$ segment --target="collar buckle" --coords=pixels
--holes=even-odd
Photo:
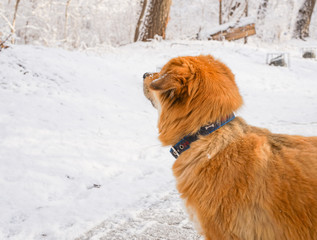
[[[175,146],[171,147],[171,150],[170,151],[175,158],[178,158],[180,154],[178,152],[174,147]]]

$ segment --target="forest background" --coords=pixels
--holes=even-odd
[[[82,0],[28,0],[1,0],[0,5],[0,40],[4,41],[9,38],[13,42],[20,44],[42,45],[52,47],[62,47],[68,49],[86,49],[115,47],[128,44],[137,40],[136,31],[138,27],[143,31],[140,21],[145,25],[148,20],[145,12],[151,14],[150,7],[156,4],[167,4],[167,17],[160,23],[166,26],[166,32],[147,39],[164,38],[168,40],[199,39],[205,38],[201,33],[211,32],[219,26],[219,7],[221,2],[221,23],[238,22],[244,15],[247,6],[247,15],[254,19],[256,31],[256,35],[250,38],[249,42],[258,44],[267,43],[282,43],[298,37],[303,38],[309,37],[317,39],[317,15],[314,9],[316,0],[224,0],[220,1],[212,0],[197,0],[193,1],[175,0],[92,0],[88,1]]]

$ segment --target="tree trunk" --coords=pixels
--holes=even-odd
[[[140,28],[142,23],[144,20],[145,11],[147,6],[147,0],[143,0],[142,9],[137,25],[135,32],[134,41],[134,42],[138,41],[139,36],[140,32]]]
[[[309,29],[311,18],[315,4],[316,0],[305,0],[304,4],[302,6],[299,10],[296,23],[295,24],[295,28],[293,36],[296,38],[304,39],[304,38],[309,36]]]
[[[248,17],[248,14],[249,12],[248,9],[249,11],[248,7],[249,9],[248,0],[246,0],[245,12],[245,16]],[[247,37],[245,37],[244,40],[244,44],[247,44]]]
[[[11,31],[12,35],[11,43],[14,44],[15,42],[15,38],[14,33],[15,35],[15,29],[16,17],[19,4],[20,0],[16,0],[16,2],[14,14],[12,23],[12,27]]]
[[[219,0],[219,25],[223,24],[222,23],[222,0]]]
[[[149,39],[153,39],[156,35],[160,36],[165,40],[165,33],[168,21],[169,13],[171,4],[171,0],[144,0],[143,5],[142,11],[136,28],[134,41],[148,41]]]
[[[223,1],[224,0],[221,1],[222,15],[222,24],[230,22],[238,22],[243,15],[245,15],[245,11],[247,4],[247,0],[242,1],[240,0],[229,0]]]

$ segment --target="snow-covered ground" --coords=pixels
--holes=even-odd
[[[77,52],[31,46],[13,46],[0,52],[0,202],[0,239],[189,239],[199,239],[182,209],[182,204],[177,195],[171,169],[174,160],[168,149],[161,147],[157,137],[157,113],[143,95],[142,76],[144,72],[155,71],[172,57],[183,55],[211,54],[228,65],[234,73],[245,103],[237,115],[244,117],[250,124],[265,127],[275,132],[307,135],[317,135],[317,61],[300,57],[300,44],[313,45],[314,41],[289,43],[274,47],[245,46],[234,43],[191,41],[167,42],[137,43],[114,49],[102,54]],[[286,68],[265,65],[267,52],[286,51],[290,53],[290,66]]]

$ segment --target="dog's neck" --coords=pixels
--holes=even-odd
[[[231,121],[235,118],[235,116],[232,112],[232,114],[227,117],[227,118],[211,123],[200,128],[195,134],[189,135],[188,135],[183,138],[176,144],[170,149],[171,154],[177,159],[180,155],[182,153],[190,148],[190,144],[198,140],[199,136],[205,136],[210,134],[218,129]]]

